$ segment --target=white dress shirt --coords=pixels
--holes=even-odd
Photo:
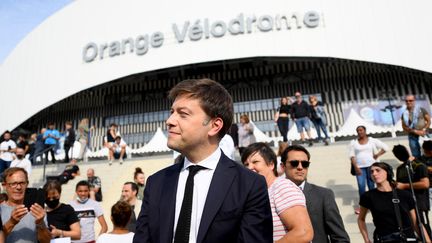
[[[190,230],[189,242],[194,243],[197,241],[197,238],[201,219],[205,203],[210,185],[213,175],[221,156],[221,151],[219,146],[210,156],[203,160],[195,164],[190,162],[187,158],[185,158],[183,167],[180,173],[178,183],[176,198],[174,229],[173,236],[175,236],[175,232],[183,200],[186,183],[187,178],[189,174],[189,170],[187,168],[192,165],[199,165],[206,168],[198,171],[194,178],[193,196],[192,205],[191,223]]]

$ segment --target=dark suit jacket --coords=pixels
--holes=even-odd
[[[215,170],[209,189],[204,208],[197,238],[197,242],[213,243],[246,242],[273,242],[273,232],[272,217],[266,183],[263,177],[247,169],[228,158],[223,153]],[[146,186],[141,211],[138,218],[136,230],[133,242],[152,242],[171,243],[173,239],[175,210],[177,186],[180,171],[184,163],[178,163],[162,170],[149,177]]]
[[[314,234],[313,243],[338,242],[351,242],[346,231],[336,203],[333,191],[329,189],[321,187],[305,182],[304,189],[303,191],[306,199],[307,209],[313,226]]]

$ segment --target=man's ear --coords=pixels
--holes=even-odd
[[[208,135],[214,137],[212,136],[217,136],[217,135],[223,127],[224,124],[222,119],[218,117],[211,119],[211,128],[209,132],[208,131]]]

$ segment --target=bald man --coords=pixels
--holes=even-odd
[[[99,202],[103,201],[102,200],[101,180],[98,176],[95,176],[95,173],[93,168],[89,168],[87,171],[87,180],[90,186],[90,198]]]

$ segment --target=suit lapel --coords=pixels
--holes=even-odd
[[[197,240],[198,243],[202,242],[208,230],[210,225],[223,202],[228,191],[233,181],[236,176],[236,170],[230,167],[236,167],[222,152],[221,158],[217,166],[213,176],[207,196],[206,201],[202,215]]]
[[[311,208],[312,204],[311,200],[310,197],[311,199],[311,194],[312,186],[306,181],[305,183],[303,192],[305,196],[307,208]]]
[[[160,199],[159,216],[160,214],[160,242],[172,242],[173,236],[176,199],[177,187],[179,176],[180,171],[183,166],[183,163],[178,163],[170,168],[166,172]]]

